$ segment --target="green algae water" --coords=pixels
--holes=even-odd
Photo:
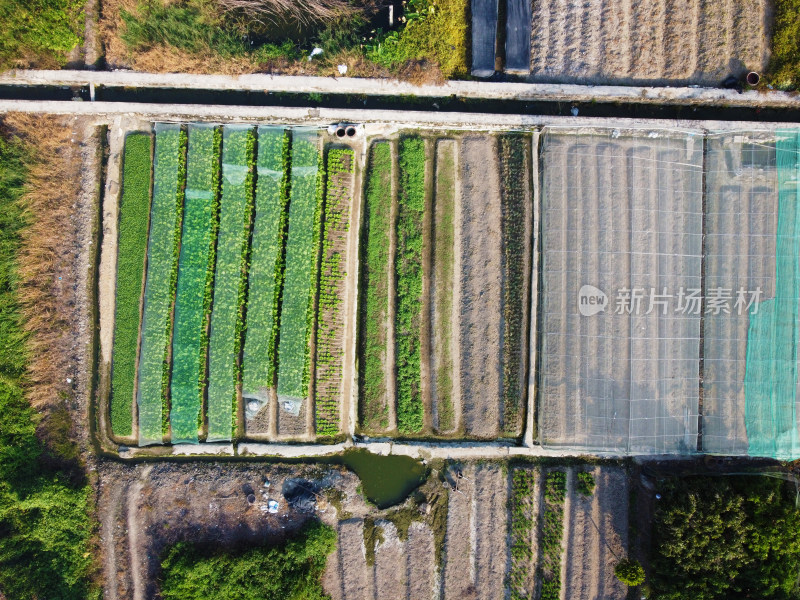
[[[340,455],[321,461],[330,463],[343,465],[355,472],[361,481],[363,492],[367,499],[381,509],[389,507],[401,502],[425,480],[426,468],[422,463],[407,456],[383,456],[374,454],[366,450],[350,450]]]

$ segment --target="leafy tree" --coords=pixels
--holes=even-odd
[[[668,600],[690,598],[695,600],[769,598],[783,599],[798,598],[797,574],[800,570],[800,513],[795,506],[795,492],[784,481],[759,477],[737,477],[712,479],[697,477],[671,483],[663,492],[655,523],[652,589],[654,598]]]
[[[329,554],[335,548],[336,534],[332,528],[316,521],[306,526],[299,535],[279,547],[258,547],[236,552],[227,553],[185,542],[176,544],[168,550],[162,562],[162,576],[161,595],[164,600],[322,600],[329,598],[323,591],[320,580]]]

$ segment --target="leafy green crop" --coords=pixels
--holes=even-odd
[[[140,320],[140,307],[146,250],[151,188],[151,135],[143,133],[133,133],[126,136],[123,163],[123,184],[120,205],[115,326],[113,346],[111,413],[111,422],[113,433],[119,436],[129,436],[132,432],[132,410]]]
[[[421,431],[423,424],[423,408],[421,396],[420,351],[421,317],[423,276],[422,267],[422,256],[423,240],[422,225],[425,202],[425,165],[426,161],[424,141],[417,137],[407,137],[400,140],[399,159],[399,189],[397,230],[397,252],[395,258],[396,288],[396,336],[397,410],[398,429],[402,433],[415,433]]]
[[[387,426],[388,422],[384,360],[387,348],[388,282],[390,263],[389,243],[391,222],[391,188],[392,166],[391,148],[388,142],[375,142],[370,149],[369,168],[366,177],[364,208],[364,230],[361,253],[362,259],[360,287],[364,296],[360,330],[359,359],[360,422],[363,429],[373,431]]]
[[[561,557],[563,550],[562,544],[564,503],[566,490],[566,473],[562,471],[551,471],[545,477],[545,506],[541,532],[542,562],[540,567],[541,591],[541,600],[558,600],[560,596],[561,583],[560,576]]]
[[[292,163],[288,234],[286,248],[285,284],[283,292],[278,353],[278,395],[298,399],[305,399],[308,394],[309,342],[313,318],[313,302],[317,275],[316,271],[320,237],[321,195],[319,188],[319,151],[317,145],[316,134],[295,133],[292,145]]]
[[[182,178],[185,162],[185,136],[178,125],[157,124],[154,172],[154,183],[148,247],[148,261],[145,292],[139,374],[139,386],[137,399],[139,411],[139,442],[143,445],[162,442],[165,394],[164,382],[168,381],[169,373],[167,359],[171,328],[170,316],[175,289],[175,278],[182,208]]]
[[[274,386],[275,366],[275,348],[279,327],[278,310],[283,278],[283,246],[288,196],[288,137],[282,129],[261,126],[258,130],[258,155],[255,212],[249,273],[246,321],[246,332],[243,361],[242,386],[244,395],[264,395],[267,388]]]
[[[327,185],[325,203],[325,220],[320,274],[316,366],[317,375],[316,396],[316,427],[318,435],[335,435],[339,432],[340,384],[342,371],[344,322],[339,310],[344,291],[345,271],[342,262],[342,249],[346,247],[351,197],[352,176],[355,158],[352,149],[330,149],[327,158]]]
[[[193,124],[189,126],[188,162],[183,229],[175,309],[175,332],[173,342],[172,401],[171,421],[173,442],[196,442],[198,438],[198,419],[201,411],[206,371],[206,340],[207,316],[210,309],[210,294],[218,216],[220,134],[217,129],[211,125]]]
[[[532,537],[535,524],[532,501],[534,490],[535,471],[529,469],[514,469],[512,475],[511,514],[511,559],[510,582],[512,600],[533,599],[533,586],[534,580],[531,576],[531,562],[533,558],[532,547]]]
[[[231,439],[237,398],[236,386],[238,377],[237,367],[240,345],[247,266],[246,261],[253,207],[253,175],[255,138],[252,128],[239,126],[226,126],[223,132],[222,194],[220,216],[220,231],[217,246],[217,261],[214,282],[214,293],[209,354],[208,416],[208,437],[210,441]]]
[[[85,25],[85,3],[80,0],[31,0],[24,2],[13,0],[1,0],[0,5],[0,20],[3,24],[4,34],[0,40],[0,72],[12,67],[19,61],[26,63],[33,61],[41,61],[37,68],[48,68],[53,65],[64,65],[71,50],[82,43]]]

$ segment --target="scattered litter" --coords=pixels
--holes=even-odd
[[[72,378],[68,378],[70,377],[66,378],[66,382],[69,384],[73,383],[72,382]]]
[[[263,485],[265,488],[269,488],[271,484],[270,480],[267,478],[265,478],[264,481]]]
[[[572,107],[571,112],[571,113],[573,117],[577,117],[579,113],[579,109],[576,107]]]
[[[317,56],[323,53],[323,49],[318,47],[315,47],[311,52],[308,59],[310,62],[313,58],[313,57]]]
[[[279,508],[279,504],[277,501],[273,500],[269,500],[268,503],[268,512],[274,514],[278,512]]]
[[[337,68],[340,75],[345,75],[347,72],[348,68],[346,64],[339,64]]]
[[[614,129],[612,132],[612,138],[614,139],[619,138],[619,137],[621,133],[619,129]]]
[[[250,494],[247,496],[247,500],[250,505],[254,504],[256,500],[256,498],[254,494]]]

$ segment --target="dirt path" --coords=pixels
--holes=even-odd
[[[770,44],[769,34],[773,17],[771,4],[765,0],[589,0],[585,2],[566,0],[545,0],[534,3],[530,80],[572,83],[645,83],[653,85],[702,84],[716,86],[731,73],[738,76],[750,70],[763,72],[769,60]]]
[[[423,523],[416,522],[411,524],[406,549],[406,564],[407,598],[414,599],[431,599],[435,593],[435,572],[436,564],[433,533],[429,527]]]
[[[500,358],[502,339],[501,306],[502,277],[500,188],[496,139],[492,137],[477,138],[471,137],[463,141],[461,163],[462,198],[461,227],[461,284],[460,307],[461,316],[460,345],[461,394],[465,429],[468,435],[485,438],[495,438],[499,433],[502,380]]]
[[[421,256],[422,270],[422,287],[421,308],[419,319],[421,323],[420,340],[420,395],[423,407],[423,432],[432,434],[434,425],[432,399],[432,388],[435,384],[433,380],[436,376],[432,370],[432,294],[431,290],[432,282],[434,214],[435,155],[436,145],[435,140],[425,138],[425,195],[422,225],[422,252]]]
[[[464,493],[449,493],[447,530],[445,539],[446,547],[444,563],[443,589],[445,598],[475,598],[475,567],[473,558],[472,541],[474,539],[472,523],[472,506],[471,502],[472,486]],[[469,477],[473,476],[472,470],[465,469],[465,475]]]

